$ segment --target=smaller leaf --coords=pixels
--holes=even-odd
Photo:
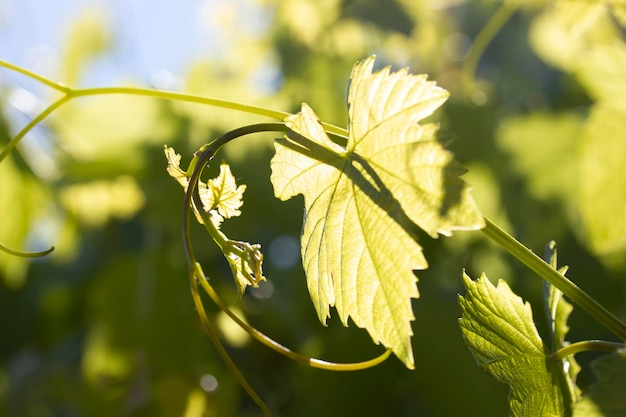
[[[239,209],[243,203],[242,197],[246,187],[245,185],[237,186],[235,179],[231,172],[229,165],[224,162],[220,166],[220,172],[217,178],[211,179],[205,184],[200,181],[199,188],[199,195],[205,211],[210,212],[214,210],[218,213],[221,218],[230,218],[238,216],[242,213]]]
[[[480,367],[499,381],[508,384],[511,388],[509,398],[511,416],[564,416],[567,405],[564,401],[559,382],[562,374],[560,361],[553,361],[547,353],[542,340],[535,327],[530,305],[514,294],[506,283],[500,280],[495,288],[483,274],[477,281],[472,281],[464,272],[463,276],[468,295],[459,297],[462,314],[460,325],[466,342]]]
[[[624,394],[626,391],[626,351],[621,353],[604,356],[594,361],[592,365],[595,374],[598,380],[591,388],[589,394],[582,398],[574,407],[574,417],[621,417],[626,415],[626,397]]]
[[[180,168],[181,156],[180,154],[177,154],[173,148],[165,146],[164,151],[168,163],[167,170],[168,174],[176,180],[186,191],[188,186],[189,180],[187,173]]]

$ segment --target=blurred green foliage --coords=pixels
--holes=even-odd
[[[218,16],[206,21],[219,29],[224,47],[217,59],[198,58],[185,77],[185,91],[290,111],[307,102],[325,122],[346,125],[346,83],[354,61],[376,53],[382,63],[426,73],[453,94],[438,116],[443,127],[457,138],[449,145],[459,161],[470,168],[467,178],[483,211],[538,253],[551,238],[559,242],[561,262],[571,265],[568,276],[618,315],[626,318],[626,162],[625,137],[624,7],[618,2],[559,1],[506,2],[517,10],[484,51],[469,99],[462,84],[461,70],[472,41],[502,4],[490,1],[260,0],[253,2],[224,2]],[[173,146],[185,157],[217,135],[258,118],[203,106],[110,95],[72,101],[47,121],[44,160],[31,136],[0,165],[0,241],[13,248],[41,249],[54,244],[58,250],[44,259],[26,261],[0,252],[0,410],[4,416],[256,416],[261,414],[240,389],[202,331],[190,299],[180,226],[182,193],[166,173],[163,144]],[[462,341],[456,297],[462,291],[461,270],[506,279],[520,296],[540,306],[541,282],[476,232],[434,241],[421,239],[431,269],[420,273],[420,299],[415,301],[414,344],[416,371],[408,371],[395,358],[372,370],[355,373],[333,373],[303,367],[240,337],[229,350],[253,386],[279,416],[456,416],[469,413],[497,417],[507,413],[507,389],[480,371]],[[338,361],[363,360],[381,351],[362,330],[342,327],[335,316],[324,329],[316,319],[299,261],[294,262],[302,218],[302,201],[275,201],[270,183],[271,136],[263,135],[230,143],[221,156],[228,160],[239,183],[248,185],[241,217],[224,226],[226,233],[263,244],[268,282],[238,302],[227,263],[198,226],[193,229],[197,253],[215,287],[238,308],[251,324],[301,353]],[[119,47],[106,22],[93,13],[79,13],[64,50],[66,66],[56,79],[78,85],[103,51]],[[575,309],[570,322],[570,339],[610,338],[607,332]],[[249,13],[262,13],[270,22],[263,31],[241,30]],[[0,121],[0,144],[10,140],[5,117]],[[584,390],[593,375],[583,370],[579,379]],[[224,324],[221,314],[209,305],[209,314]],[[220,326],[227,340],[233,340],[228,325]],[[11,93],[12,85],[2,85],[2,92]],[[581,357],[583,366],[592,355]]]

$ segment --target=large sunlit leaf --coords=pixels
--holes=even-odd
[[[570,403],[563,398],[562,387],[564,375],[562,361],[550,359],[535,326],[530,305],[514,294],[506,283],[502,280],[494,287],[484,274],[477,281],[473,281],[464,273],[464,282],[468,294],[459,298],[462,314],[460,325],[466,342],[472,354],[481,368],[497,380],[510,386],[509,400],[511,416],[539,417],[552,416],[563,416]]]
[[[349,317],[360,327],[367,329],[374,341],[390,348],[409,368],[413,368],[413,356],[410,342],[412,313],[411,298],[418,297],[414,269],[426,269],[427,263],[412,233],[416,224],[433,237],[451,234],[453,230],[481,228],[483,222],[466,185],[459,177],[464,171],[437,139],[437,126],[433,124],[419,125],[419,121],[431,115],[448,97],[448,92],[426,79],[425,75],[410,75],[405,69],[391,74],[388,68],[373,74],[374,56],[356,64],[353,70],[348,94],[349,116],[349,135],[346,146],[340,146],[329,138],[314,112],[305,104],[301,112],[287,120],[289,137],[275,141],[276,154],[272,161],[272,181],[276,196],[284,200],[303,193],[305,200],[305,218],[302,237],[302,255],[309,290],[320,320],[325,323],[330,314],[329,307],[335,306],[342,322],[346,325]]]

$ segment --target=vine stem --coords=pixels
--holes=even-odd
[[[195,191],[204,167],[222,145],[235,138],[247,134],[262,131],[258,124],[253,127],[247,126],[228,132],[202,148],[194,155],[193,170],[188,183],[184,198],[182,219],[183,243],[189,269],[189,275],[192,298],[204,328],[222,358],[241,386],[262,411],[266,417],[272,417],[268,407],[249,384],[224,347],[214,326],[206,314],[198,289],[198,282],[207,281],[199,263],[194,256],[190,232],[190,211],[197,210],[193,197]]]
[[[23,128],[18,133],[14,138],[10,140],[8,144],[4,147],[0,153],[0,162],[2,162],[7,155],[11,152],[30,130],[31,130],[56,110],[66,103],[71,100],[71,97],[66,95],[51,104],[34,118]]]
[[[224,347],[219,336],[214,324],[209,320],[204,308],[197,286],[198,281],[205,278],[201,270],[200,264],[196,262],[191,268],[190,277],[193,301],[203,327],[214,345],[219,354],[225,362],[229,369],[246,392],[259,407],[266,417],[271,417],[272,415],[268,407],[249,384]]]
[[[517,4],[513,5],[505,1],[502,5],[491,18],[483,27],[473,42],[468,55],[463,64],[461,71],[461,79],[464,92],[467,97],[470,97],[475,81],[476,73],[479,61],[485,50],[489,44],[510,18],[517,8]]]
[[[622,340],[626,340],[626,326],[623,322],[562,274],[556,270],[534,253],[490,220],[485,217],[485,227],[482,229],[483,233],[533,271],[558,289],[573,302],[579,306],[602,324],[608,329]]]
[[[42,121],[49,115],[64,104],[76,98],[89,96],[112,95],[124,95],[143,96],[167,100],[201,104],[263,116],[282,121],[292,113],[260,107],[223,99],[169,91],[129,87],[108,87],[75,89],[54,81],[48,78],[0,59],[0,66],[18,73],[35,80],[63,94],[62,98],[58,100],[41,113],[18,134],[19,138],[14,138],[15,143],[19,142],[34,126]],[[343,136],[347,134],[346,129],[327,123],[321,123],[328,132]],[[9,149],[4,149],[0,155],[0,162],[15,145],[14,143]]]
[[[370,360],[352,363],[336,363],[314,358],[310,358],[299,354],[282,345],[258,330],[248,324],[234,313],[211,286],[206,278],[199,277],[198,279],[201,285],[212,301],[236,323],[259,342],[279,353],[283,354],[289,358],[308,365],[315,368],[333,371],[354,371],[363,370],[377,365],[385,361],[390,355],[392,351],[388,348],[380,355]]]

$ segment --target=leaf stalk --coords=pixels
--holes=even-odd
[[[552,267],[529,249],[490,220],[485,217],[485,227],[480,230],[492,240],[541,277],[557,288],[573,302],[579,306],[622,340],[626,340],[626,326],[623,322],[595,300],[579,287]]]
[[[599,340],[588,340],[569,344],[564,346],[555,352],[552,356],[553,359],[560,360],[565,358],[568,356],[587,351],[600,351],[618,353],[626,349],[626,344]]]

